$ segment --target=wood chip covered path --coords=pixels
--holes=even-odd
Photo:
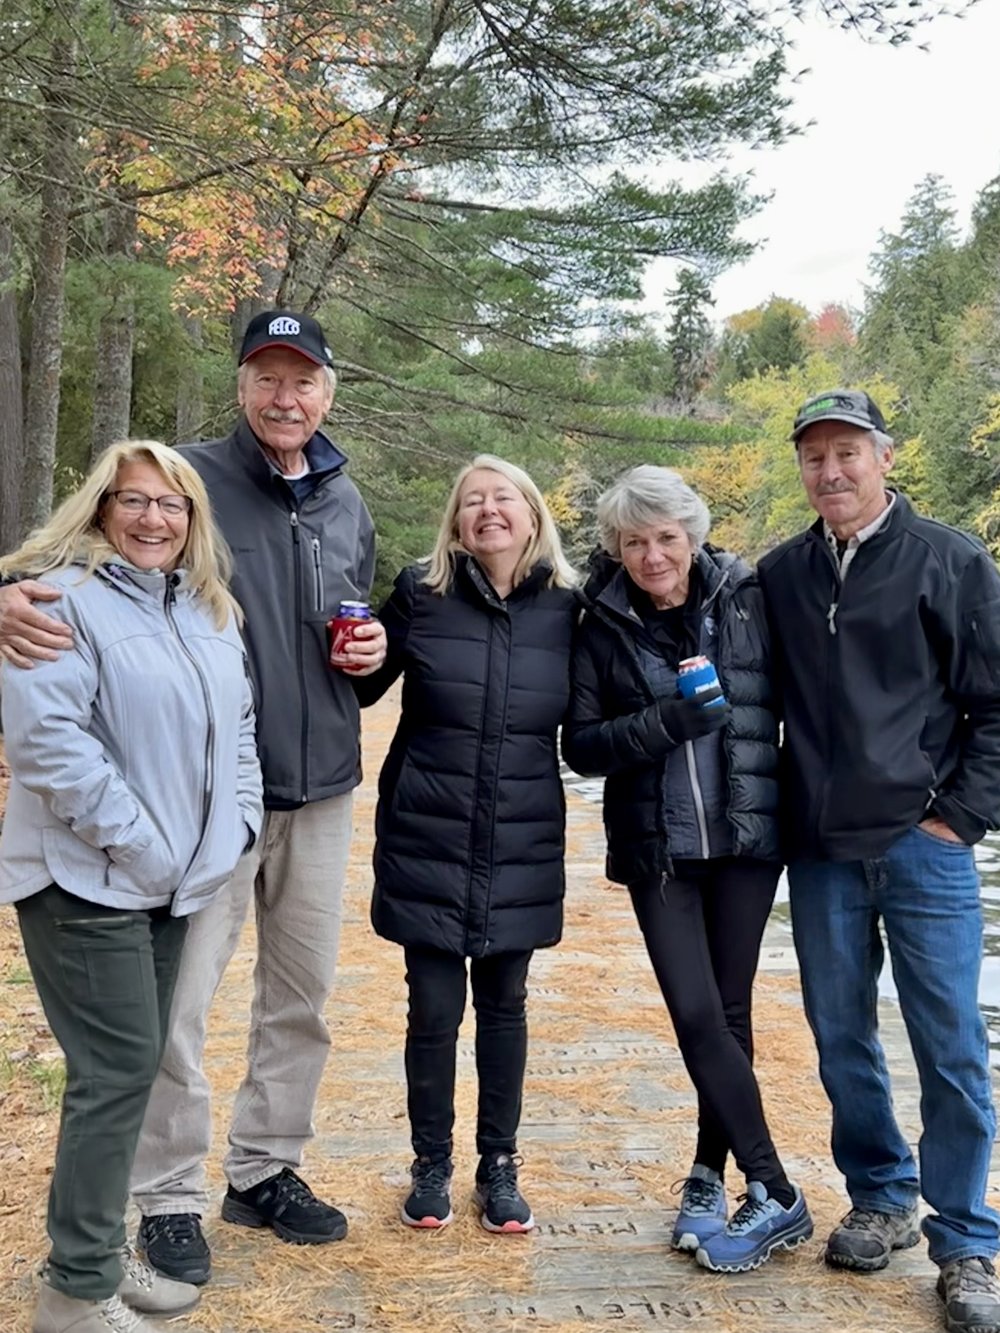
[[[454,1224],[440,1233],[410,1231],[397,1221],[410,1165],[402,1064],[405,1000],[401,950],[374,937],[368,921],[374,780],[397,717],[395,694],[365,716],[366,780],[358,795],[338,986],[329,1007],[332,1048],[304,1173],[317,1192],[342,1206],[351,1223],[345,1242],[301,1249],[220,1221],[216,1209],[225,1185],[219,1168],[230,1101],[244,1063],[254,939],[249,925],[212,1010],[207,1065],[216,1092],[215,1209],[205,1223],[214,1255],[214,1277],[196,1314],[169,1327],[218,1333],[309,1333],[313,1330],[369,1330],[373,1333],[502,1333],[689,1330],[693,1333],[815,1333],[933,1333],[943,1326],[923,1246],[895,1257],[889,1271],[866,1277],[829,1273],[821,1262],[821,1240],[847,1206],[828,1157],[829,1111],[818,1081],[787,934],[775,922],[766,941],[756,1000],[757,1065],[772,1129],[790,1176],[804,1187],[816,1221],[816,1237],[792,1255],[781,1255],[756,1273],[734,1277],[710,1274],[667,1247],[679,1180],[692,1160],[695,1103],[625,893],[604,880],[600,806],[569,792],[567,923],[562,946],[536,954],[531,974],[529,1063],[520,1141],[522,1186],[539,1224],[531,1236],[495,1237],[482,1230],[471,1204],[475,1095],[471,1017],[463,1028],[459,1054]],[[28,1333],[35,1271],[45,1251],[45,1199],[57,1122],[60,1061],[26,969],[12,908],[1,908],[0,924],[0,1333]],[[884,1029],[903,1127],[916,1138],[916,1085],[897,1012],[886,1006]]]

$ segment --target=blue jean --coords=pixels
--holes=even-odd
[[[854,1207],[905,1214],[921,1193],[934,1211],[922,1222],[932,1260],[940,1265],[968,1256],[993,1257],[1000,1245],[997,1214],[984,1204],[995,1127],[986,1031],[977,999],[983,932],[978,880],[972,849],[912,828],[878,858],[840,863],[806,860],[789,865],[792,918],[807,1017],[818,1047],[821,1077],[833,1108],[832,1151]],[[879,919],[884,925],[898,996],[920,1079],[922,1132],[919,1143],[920,1174],[894,1118],[886,1060],[877,1034],[877,981],[884,958]]]

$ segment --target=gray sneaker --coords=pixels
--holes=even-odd
[[[830,1266],[862,1272],[879,1271],[887,1266],[893,1250],[910,1248],[920,1240],[918,1211],[915,1205],[907,1214],[891,1214],[860,1208],[852,1208],[828,1237],[824,1258]]]
[[[167,1333],[164,1325],[147,1320],[140,1312],[125,1305],[117,1294],[100,1302],[69,1297],[43,1282],[31,1327],[33,1333]],[[197,1333],[186,1326],[185,1333]]]
[[[168,1278],[140,1259],[131,1247],[126,1247],[121,1254],[123,1278],[119,1285],[117,1294],[125,1304],[142,1313],[167,1317],[179,1315],[193,1309],[200,1299],[200,1292],[197,1286]]]
[[[1000,1286],[991,1261],[980,1256],[953,1261],[942,1266],[937,1283],[937,1292],[944,1302],[946,1324],[950,1333],[1000,1333]]]

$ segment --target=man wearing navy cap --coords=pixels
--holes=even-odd
[[[238,376],[239,421],[229,437],[181,449],[206,483],[216,520],[234,555],[233,591],[245,611],[244,636],[254,688],[267,813],[261,835],[214,906],[197,915],[185,946],[162,1066],[151,1097],[134,1167],[132,1193],[142,1213],[139,1241],[155,1269],[184,1282],[204,1283],[212,1262],[200,1223],[208,1204],[205,1162],[211,1143],[209,1088],[202,1067],[207,1012],[253,899],[257,926],[257,956],[246,1075],[236,1095],[224,1168],[229,1185],[221,1210],[225,1221],[272,1229],[285,1241],[322,1244],[345,1236],[348,1222],[338,1209],[320,1200],[296,1171],[313,1130],[312,1113],[330,1042],[323,1012],[333,981],[341,921],[341,902],[351,829],[352,792],[361,777],[358,706],[348,675],[329,666],[325,624],[343,600],[367,600],[374,568],[374,533],[368,510],[345,471],[346,457],[321,429],[336,390],[331,352],[319,323],[305,314],[271,309],[251,320],[241,347]],[[53,656],[73,642],[67,627],[32,604],[50,598],[46,585],[26,582],[0,590],[0,652],[17,666]],[[380,666],[385,654],[385,631],[376,621],[362,627],[340,664],[364,675]]]
[[[825,1257],[832,1266],[865,1273],[886,1267],[893,1251],[917,1244],[922,1229],[940,1273],[937,1287],[951,1333],[1000,1333],[1000,1287],[992,1265],[998,1249],[998,1217],[985,1201],[995,1128],[986,1033],[977,998],[984,929],[972,846],[1000,823],[1000,574],[982,542],[956,529],[917,515],[901,493],[885,488],[894,448],[880,409],[865,392],[836,388],[806,401],[796,416],[792,433],[804,488],[819,520],[765,556],[758,567],[771,621],[784,715],[782,799],[793,925],[806,1009],[833,1113],[832,1148],[853,1206],[828,1238]],[[883,963],[883,930],[921,1086],[919,1167],[894,1118],[885,1056],[877,1035],[877,979]],[[921,1194],[931,1209],[920,1223],[918,1205]]]

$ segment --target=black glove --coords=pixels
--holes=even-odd
[[[676,745],[708,735],[725,726],[731,714],[731,708],[727,703],[711,705],[710,700],[723,698],[722,689],[716,688],[701,693],[695,697],[682,697],[664,698],[659,701],[660,716],[670,741]]]

